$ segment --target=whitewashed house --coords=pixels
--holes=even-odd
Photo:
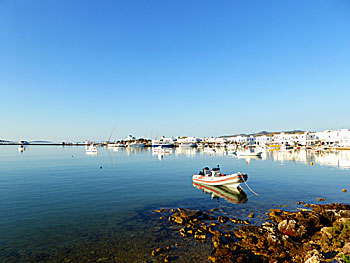
[[[232,137],[233,140],[232,141],[238,144],[244,144],[248,141],[248,137],[247,136],[243,136],[240,135]]]
[[[262,136],[259,136],[255,137],[255,144],[260,146],[264,146],[270,144],[272,141],[272,136],[260,135]]]

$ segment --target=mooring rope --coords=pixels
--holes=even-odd
[[[258,194],[251,189],[244,178],[243,177],[243,181],[247,187],[251,192],[257,196],[259,196],[259,194]]]

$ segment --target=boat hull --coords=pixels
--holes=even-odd
[[[236,155],[239,156],[261,156],[262,154],[261,152],[253,153],[246,152],[248,153],[244,152],[236,152]]]
[[[172,143],[168,143],[170,144],[152,144],[152,147],[160,147],[169,148],[173,148],[174,146],[174,144]]]
[[[215,186],[221,186],[223,185],[229,187],[237,187],[243,182],[247,180],[247,174],[239,173],[234,173],[234,174],[219,176],[205,176],[194,174],[192,178],[193,182],[200,183],[198,184],[203,184]]]

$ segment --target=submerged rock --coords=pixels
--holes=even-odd
[[[340,256],[350,257],[350,205],[338,204],[317,205],[309,204],[304,206],[312,209],[294,212],[271,209],[268,214],[268,221],[259,226],[249,225],[249,221],[222,215],[215,217],[209,213],[196,210],[178,209],[169,216],[169,222],[185,226],[179,230],[181,236],[204,242],[210,237],[213,248],[211,255],[207,258],[211,262],[250,262],[298,262],[302,263],[325,262],[342,262]],[[237,228],[233,228],[232,223],[241,225]],[[152,254],[158,254],[163,251],[155,250]]]

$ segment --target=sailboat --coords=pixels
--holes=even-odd
[[[116,125],[114,125],[114,127],[108,140],[107,145],[108,148],[125,147],[126,145],[121,143],[117,143],[116,140]],[[112,135],[114,131],[114,135],[115,139],[114,142],[111,142],[110,140],[112,136]]]

